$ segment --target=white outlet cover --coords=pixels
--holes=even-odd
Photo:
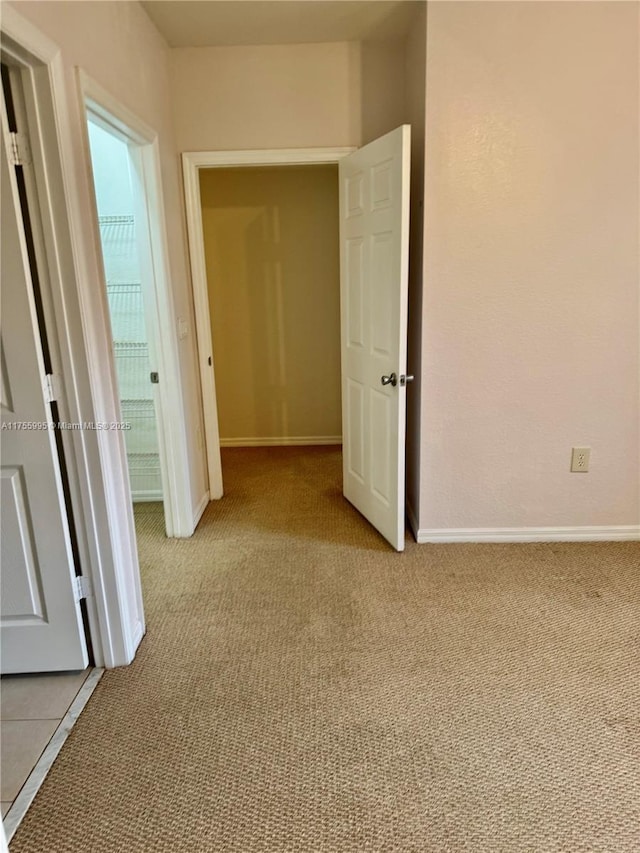
[[[587,447],[572,447],[571,466],[570,471],[574,473],[589,473],[590,453],[591,448]]]

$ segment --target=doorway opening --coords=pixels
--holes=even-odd
[[[246,204],[228,204],[226,213],[219,207],[204,208],[202,193],[207,197],[209,183],[215,199],[217,182],[234,182],[249,185],[247,168],[267,183],[274,167],[282,174],[297,176],[288,169],[298,168],[297,177],[303,176],[305,167],[331,167],[335,176],[325,175],[336,202],[332,221],[336,238],[338,229],[338,194],[337,165],[343,157],[353,152],[354,148],[335,148],[183,153],[183,167],[201,382],[204,408],[205,437],[210,498],[217,499],[223,495],[221,438],[230,445],[281,443],[305,443],[305,431],[310,444],[341,443],[340,379],[333,387],[338,396],[337,419],[334,406],[334,426],[321,430],[291,430],[290,403],[285,396],[287,352],[285,331],[289,323],[285,315],[282,252],[282,222],[276,205],[265,202],[265,197],[255,198]],[[244,233],[236,233],[236,242],[252,237],[253,250],[245,267],[244,290],[254,294],[253,322],[256,328],[263,310],[269,310],[273,320],[270,331],[263,335],[263,352],[268,351],[266,400],[260,422],[255,412],[250,413],[240,388],[236,387],[235,396],[245,401],[244,421],[224,420],[230,435],[220,435],[217,383],[226,385],[227,397],[231,396],[235,369],[221,370],[214,363],[214,327],[220,327],[216,339],[220,342],[233,333],[234,316],[244,311],[242,337],[246,345],[244,359],[258,363],[251,352],[256,342],[256,329],[251,327],[251,311],[240,308],[233,295],[233,283],[217,295],[220,305],[227,303],[227,317],[216,311],[215,291],[224,279],[216,265],[215,242],[221,242],[228,258],[235,248],[226,246],[224,239],[225,217],[228,225],[244,221]],[[330,325],[338,335],[338,342],[332,354],[340,365],[339,318],[340,281],[338,272],[336,302],[331,299],[327,302]],[[223,230],[212,238],[213,253],[206,253],[204,219]],[[268,399],[271,384],[278,389],[274,400]],[[250,424],[253,436],[237,432]],[[304,372],[304,358],[294,369]],[[256,372],[265,377],[264,364]],[[265,388],[259,387],[260,394],[265,397]],[[313,395],[312,382],[307,387]],[[294,329],[293,338],[300,336]],[[209,292],[209,281],[214,292]]]
[[[129,143],[89,116],[88,128],[94,185],[118,387],[131,493],[133,502],[163,501],[163,473],[161,468],[156,405],[150,349],[149,328],[152,328],[152,283],[145,279],[144,271],[150,267],[145,257],[149,250],[139,212],[145,208],[144,199],[135,198],[140,189],[132,179],[132,168]]]
[[[209,307],[209,320],[216,377],[216,398],[220,448],[234,447],[340,445],[342,441],[340,353],[340,276],[338,199],[338,173],[337,164],[315,164],[202,169],[199,175],[202,225]]]
[[[339,164],[338,210],[340,271],[339,280],[341,328],[340,336],[341,394],[343,449],[343,496],[400,552],[404,547],[405,420],[406,386],[414,377],[406,374],[406,346],[409,221],[410,126],[403,125],[358,149],[280,149],[249,151],[193,152],[182,154],[192,277],[195,303],[208,470],[211,499],[222,498],[223,488],[214,355],[209,305],[210,299],[205,252],[200,173],[206,169]],[[256,280],[267,281],[264,270],[273,265],[267,246],[261,246],[252,265],[261,271]],[[271,287],[276,308],[282,303],[276,282]],[[271,226],[276,253],[279,248],[280,230]],[[223,379],[235,378],[234,364]],[[262,229],[269,228],[269,217],[262,216]],[[284,360],[277,356],[273,363],[278,364]]]
[[[184,413],[176,318],[172,295],[157,133],[114,99],[82,71],[77,74],[85,108],[86,150],[91,159],[94,196],[93,215],[101,245],[103,286],[102,305],[113,348],[113,389],[117,384],[120,403],[120,417],[129,477],[129,494],[136,503],[162,500],[165,532],[168,537],[189,537],[196,526],[191,512],[190,471]]]

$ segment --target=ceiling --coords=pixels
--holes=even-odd
[[[188,47],[331,42],[391,39],[402,39],[408,31],[415,8],[422,0],[195,0],[146,0],[142,5],[153,22],[171,47]]]

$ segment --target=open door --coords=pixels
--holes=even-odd
[[[4,125],[1,134],[0,170],[2,227],[1,232],[1,350],[0,379],[2,424],[0,481],[1,485],[1,670],[3,674],[84,669],[88,663],[85,635],[76,588],[75,571],[54,431],[50,427],[52,415],[47,399],[47,383],[31,275],[31,270],[14,167],[9,163]]]
[[[341,330],[343,438],[343,494],[399,552],[404,549],[405,511],[406,342],[407,330],[410,160],[410,126],[404,125],[340,160],[339,167],[340,198]]]

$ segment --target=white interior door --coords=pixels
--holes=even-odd
[[[405,511],[406,338],[407,318],[410,161],[410,126],[403,125],[339,161],[340,199],[341,329],[343,438],[343,494],[399,552],[404,549]]]
[[[45,372],[36,314],[29,263],[14,169],[9,163],[3,131],[1,136],[1,294],[0,298],[1,412],[2,419],[0,480],[1,484],[1,596],[0,617],[1,673],[13,673],[84,669],[88,662],[85,636],[79,604],[76,600],[73,559],[54,434],[51,429],[41,427],[51,422],[51,412],[45,396]]]

